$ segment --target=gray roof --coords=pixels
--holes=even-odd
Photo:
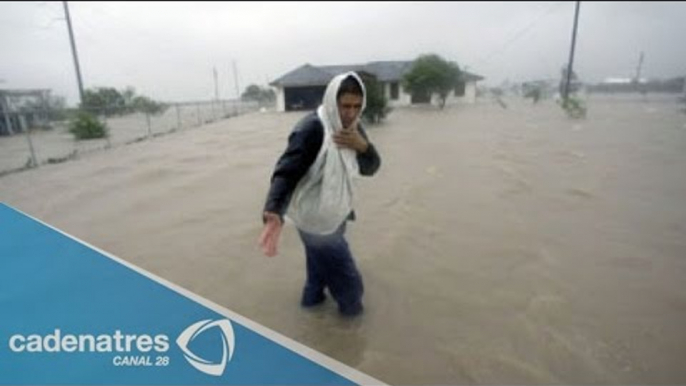
[[[413,61],[379,61],[367,63],[366,67],[367,71],[376,75],[379,81],[396,81],[402,78],[410,69],[412,65]]]
[[[349,71],[366,72],[374,75],[380,81],[384,82],[399,81],[411,68],[413,61],[377,61],[364,64],[316,66],[306,64],[284,75],[269,84],[273,86],[291,87],[298,86],[319,86],[326,85],[335,75]],[[463,71],[463,79],[466,81],[477,81],[485,79],[481,76]]]
[[[354,64],[352,65],[333,65],[319,66],[320,69],[334,76],[346,72],[353,71],[358,72],[364,70],[364,64]]]
[[[305,86],[326,85],[334,77],[330,73],[309,64],[306,64],[286,74],[270,83],[271,85],[290,86]]]
[[[462,70],[461,73],[461,77],[463,81],[467,82],[474,81],[474,82],[483,80],[484,78],[483,76],[476,74],[474,74],[464,70]]]

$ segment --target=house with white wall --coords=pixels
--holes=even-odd
[[[413,61],[378,61],[364,64],[315,66],[310,64],[305,64],[287,73],[270,83],[275,89],[277,97],[277,111],[286,111],[309,110],[316,108],[321,102],[327,84],[336,75],[344,72],[353,71],[374,77],[382,86],[389,105],[393,107],[409,106],[413,104],[426,103],[437,103],[437,95],[426,98],[411,95],[403,88],[402,79],[411,68]],[[462,81],[446,100],[446,104],[471,103],[476,102],[476,83],[485,78],[462,70]]]

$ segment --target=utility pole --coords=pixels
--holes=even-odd
[[[566,104],[568,100],[571,78],[573,69],[573,65],[577,32],[579,11],[580,7],[580,1],[576,1],[574,21],[572,36],[572,40],[570,52],[569,61],[567,69],[567,74],[564,91],[563,99],[565,104]]]
[[[219,100],[218,78],[216,67],[214,67],[213,70],[214,79],[215,93],[215,100]]]
[[[238,77],[235,59],[234,61],[232,61],[234,77],[234,81],[236,92],[236,98],[239,99],[240,99],[240,87],[238,83]]]
[[[68,28],[73,57],[77,78],[79,91],[80,103],[81,105],[83,102],[84,94],[82,78],[80,68],[76,46],[70,17],[69,9],[67,1],[63,1],[63,5]]]
[[[639,59],[639,62],[637,66],[636,74],[635,78],[635,82],[638,83],[640,82],[640,78],[644,59],[644,53],[645,52],[641,51]]]

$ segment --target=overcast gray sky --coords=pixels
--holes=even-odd
[[[559,77],[560,67],[568,60],[574,9],[574,2],[468,3],[200,3],[131,2],[127,3],[80,3],[69,3],[85,87],[112,86],[118,88],[133,86],[140,93],[168,101],[208,99],[214,96],[212,69],[216,65],[219,75],[220,97],[232,99],[236,95],[231,63],[236,61],[241,89],[251,83],[264,84],[303,64],[348,64],[380,60],[411,60],[424,53],[436,53],[486,78],[485,84],[496,85],[507,79],[514,81]],[[645,51],[644,77],[670,77],[686,75],[686,3],[628,2],[604,3],[582,2],[575,67],[582,80],[593,82],[609,77],[629,77],[635,72],[640,52]],[[61,2],[2,2],[0,6],[0,88],[50,88],[73,103],[77,100],[77,86]]]

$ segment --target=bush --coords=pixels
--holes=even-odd
[[[75,119],[72,120],[70,124],[69,132],[73,134],[77,140],[81,140],[105,138],[108,136],[108,133],[106,125],[100,122],[97,117],[86,112],[80,112]]]
[[[566,112],[569,117],[575,119],[585,118],[587,113],[587,109],[583,101],[579,98],[575,96],[570,95],[567,99],[562,101],[562,107]]]
[[[363,117],[368,123],[375,124],[379,123],[390,113],[391,109],[388,105],[388,102],[384,94],[383,87],[372,77],[362,75],[361,77],[365,85],[365,88],[367,92],[366,99],[366,107],[363,113]]]
[[[524,96],[524,98],[530,98],[532,99],[534,104],[535,104],[541,99],[541,95],[542,93],[540,88],[536,87],[529,89],[525,91]]]

